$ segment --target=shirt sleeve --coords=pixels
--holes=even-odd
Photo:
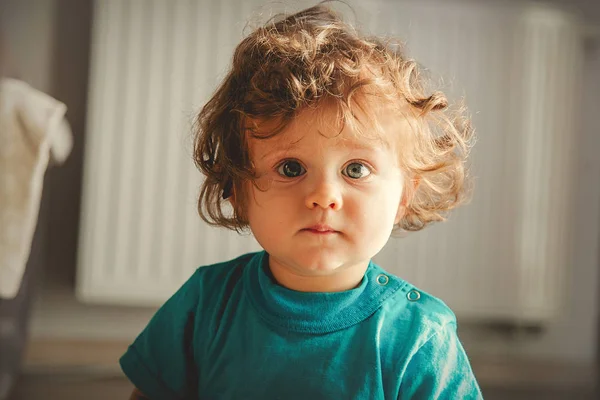
[[[483,399],[482,395],[466,354],[456,332],[456,324],[448,323],[421,346],[409,363],[400,387],[399,399]]]
[[[198,373],[193,357],[193,345],[194,329],[199,300],[198,270],[196,272],[156,313],[146,327],[120,359],[121,368],[130,381],[146,396],[153,400],[170,399],[184,399],[197,396],[197,385]]]

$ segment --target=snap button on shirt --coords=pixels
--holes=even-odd
[[[377,276],[377,283],[383,286],[387,285],[389,281],[389,277],[383,274],[381,274]]]
[[[407,297],[409,301],[415,301],[419,300],[421,296],[419,292],[418,291],[413,289],[407,293]]]

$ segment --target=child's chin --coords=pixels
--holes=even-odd
[[[339,257],[339,255],[327,254],[311,254],[312,252],[308,251],[300,254],[296,257],[296,264],[304,270],[312,272],[318,275],[325,274],[337,270],[345,264],[344,260]]]

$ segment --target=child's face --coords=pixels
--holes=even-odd
[[[257,183],[261,190],[249,185],[247,214],[250,227],[257,240],[270,256],[270,266],[276,278],[287,276],[288,288],[296,278],[306,284],[291,289],[311,291],[310,283],[325,279],[341,282],[350,276],[362,277],[370,259],[381,250],[389,238],[394,225],[402,216],[403,174],[399,166],[397,152],[389,139],[398,135],[397,129],[406,129],[405,123],[398,118],[382,111],[377,118],[390,145],[385,145],[378,140],[354,134],[348,125],[336,138],[339,128],[333,126],[338,114],[327,109],[319,113],[309,110],[303,112],[280,134],[266,140],[250,139],[250,154],[259,178]],[[321,292],[328,288],[320,285]]]

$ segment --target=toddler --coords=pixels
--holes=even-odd
[[[462,111],[449,112],[446,98],[440,92],[427,93],[416,62],[405,57],[397,45],[362,36],[323,3],[314,7],[270,21],[247,36],[235,49],[231,70],[198,115],[194,160],[205,176],[199,200],[199,213],[207,223],[240,231],[249,229],[264,250],[198,269],[160,309],[120,360],[123,371],[136,387],[131,399],[478,399],[482,396],[464,350],[457,336],[455,315],[443,302],[382,269],[372,261],[395,230],[416,231],[443,217],[465,199],[465,163],[473,133]]]

